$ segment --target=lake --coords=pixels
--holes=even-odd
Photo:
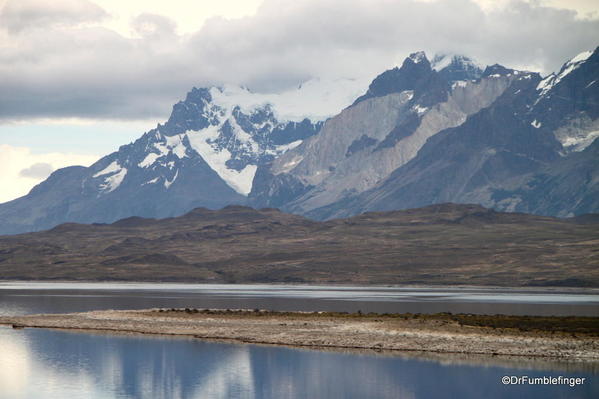
[[[235,309],[239,308],[296,311],[331,311],[393,313],[437,313],[441,312],[486,314],[599,316],[599,289],[537,289],[481,288],[461,287],[457,288],[437,287],[377,287],[288,285],[176,284],[142,283],[11,282],[0,282],[0,314],[60,313],[107,309],[140,309],[160,307],[181,307]]]
[[[498,398],[511,397],[534,398],[599,398],[599,364],[564,363],[557,361],[411,353],[378,353],[371,351],[322,351],[273,346],[244,345],[201,341],[195,339],[137,335],[112,335],[37,329],[15,329],[0,326],[0,398],[289,398]],[[599,300],[596,290],[479,289],[475,288],[320,287],[316,286],[146,284],[42,283],[10,282],[0,284],[0,314],[55,313],[109,308],[188,307],[262,308],[278,310],[320,310],[396,312],[407,311],[435,312],[463,310],[497,313],[507,309],[512,314],[596,314]],[[502,385],[502,376],[586,378],[584,384],[571,387],[567,385]]]
[[[197,340],[128,335],[106,335],[34,329],[15,330],[0,327],[2,350],[0,357],[0,398],[70,398],[364,398],[496,398],[511,397],[534,398],[597,398],[599,394],[599,371],[597,365],[577,366],[550,362],[517,360],[499,360],[470,357],[390,356],[384,354],[316,351],[281,347],[214,343]],[[503,386],[500,378],[506,375],[527,376],[564,376],[586,378],[589,382],[580,386]]]

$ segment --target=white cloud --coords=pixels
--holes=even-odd
[[[0,204],[27,194],[34,186],[44,180],[45,176],[39,173],[44,169],[47,171],[73,165],[88,166],[100,158],[97,156],[84,154],[62,153],[57,152],[40,154],[33,153],[29,148],[0,144],[0,192]]]
[[[161,0],[95,0],[95,3],[105,9],[111,16],[110,20],[104,21],[103,25],[120,33],[125,36],[135,36],[132,31],[129,22],[142,14],[162,15],[176,22],[178,34],[188,34],[198,31],[206,20],[215,16],[220,16],[228,18],[240,18],[254,14],[263,0],[200,0],[171,0],[167,1]]]
[[[45,24],[43,29],[23,29],[17,34],[14,27],[33,26],[46,20],[38,15],[10,11],[14,4],[32,4],[43,0],[7,0],[0,17],[13,22],[3,30],[0,23],[0,120],[67,117],[129,119],[162,118],[191,87],[227,83],[243,84],[256,91],[277,91],[294,86],[312,77],[330,78],[372,76],[398,63],[409,53],[415,50],[461,52],[488,63],[500,63],[513,67],[541,70],[546,73],[557,69],[565,60],[583,50],[594,49],[599,43],[599,20],[582,19],[575,11],[548,7],[543,4],[561,7],[566,3],[556,0],[540,1],[508,0],[497,3],[489,0],[303,0],[267,0],[258,8],[255,0],[236,15],[234,1],[227,0],[220,10],[217,1],[174,0],[167,2],[124,2],[120,9],[112,0],[96,0],[103,8],[98,12],[73,7],[75,0],[57,0],[50,2],[57,10],[64,6],[63,13],[52,11],[50,20],[62,22]],[[120,22],[125,14],[130,16],[128,30],[135,33],[129,37],[109,24],[116,16]],[[179,23],[195,19],[199,20],[196,30],[180,29]],[[100,20],[103,11],[113,18]]]
[[[148,13],[142,13],[133,19],[131,25],[136,34],[142,37],[147,37],[160,39],[164,38],[169,39],[175,38],[176,32],[176,23],[172,20],[166,17],[160,15]]]
[[[109,15],[100,7],[88,0],[55,0],[51,1],[45,0],[12,0],[5,3],[0,14],[0,25],[9,31],[18,33],[23,30],[34,29],[44,29],[58,25],[70,25],[93,21],[100,21]]]

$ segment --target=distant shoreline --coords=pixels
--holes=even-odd
[[[2,284],[24,284],[28,283],[39,284],[103,284],[108,285],[112,284],[125,286],[139,284],[174,286],[178,285],[233,286],[273,286],[296,287],[320,287],[353,288],[424,289],[458,289],[491,291],[495,290],[516,291],[537,291],[542,292],[553,291],[576,292],[590,292],[599,293],[599,286],[568,286],[510,285],[480,285],[432,283],[428,284],[416,283],[394,283],[390,284],[378,283],[367,283],[359,284],[332,282],[240,282],[233,283],[223,282],[172,280],[163,281],[147,280],[122,280],[48,279],[5,279],[0,276],[0,289]]]
[[[81,313],[0,317],[0,323],[15,328],[44,328],[115,333],[131,333],[185,336],[201,339],[254,344],[280,345],[326,349],[365,349],[398,353],[411,351],[440,353],[473,354],[496,356],[515,356],[589,362],[599,362],[599,317],[561,317],[493,316],[438,314],[433,315],[405,314],[376,314],[317,312],[276,312],[252,310],[151,309],[147,310],[112,310]]]

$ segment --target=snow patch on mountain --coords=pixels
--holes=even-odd
[[[96,178],[103,176],[107,176],[102,180],[104,181],[99,186],[100,191],[107,193],[114,191],[122,182],[127,174],[127,169],[119,165],[118,161],[113,161],[106,167],[102,170],[96,173],[91,177]]]
[[[152,165],[156,162],[156,160],[162,156],[161,154],[152,153],[148,153],[146,157],[137,165],[142,168],[146,168]]]
[[[292,121],[299,122],[307,118],[313,122],[323,121],[336,114],[348,106],[368,88],[372,77],[356,79],[338,79],[334,80],[320,79],[312,79],[300,85],[296,88],[278,93],[255,93],[246,88],[232,85],[226,85],[220,88],[210,88],[213,104],[225,109],[231,109],[238,105],[245,114],[247,114],[270,103],[278,122],[288,122]]]
[[[183,144],[183,139],[184,135],[180,135],[170,136],[165,136],[166,144],[166,149],[176,155],[180,160],[186,156],[186,147],[184,143]]]
[[[250,164],[239,171],[228,167],[227,163],[232,157],[230,151],[225,148],[219,149],[211,144],[219,137],[219,126],[211,126],[199,131],[188,131],[186,135],[192,147],[204,160],[229,186],[239,193],[247,196],[251,190],[253,179],[258,166]]]
[[[439,71],[447,67],[451,64],[453,56],[452,55],[444,54],[434,55],[432,62],[431,60],[431,65],[432,69],[438,72]]]
[[[460,66],[464,69],[475,69],[484,70],[485,65],[469,57],[464,56],[459,54],[439,53],[440,54],[435,54],[431,62],[432,69],[438,72],[450,66],[451,65]]]
[[[175,175],[172,180],[165,179],[164,183],[164,187],[167,189],[174,183],[178,176],[179,171],[177,170],[175,174]]]
[[[591,51],[585,51],[578,54],[578,55],[571,59],[569,63],[572,64],[579,63],[583,61],[585,61],[594,53]]]
[[[297,165],[301,163],[304,158],[301,154],[294,154],[291,160],[290,160],[282,165],[279,170],[278,173],[287,173],[294,169]]]
[[[154,178],[142,184],[142,185],[153,184],[158,182],[159,178],[160,177],[155,177],[157,178]]]
[[[93,178],[96,178],[100,176],[113,173],[118,172],[121,168],[117,161],[112,161],[107,167],[93,175]]]
[[[593,141],[599,137],[599,131],[589,132],[586,136],[580,137],[569,137],[565,138],[562,144],[565,148],[569,149],[570,151],[579,152],[583,150],[591,144],[593,143]]]
[[[557,75],[554,73],[548,76],[539,83],[536,89],[538,91],[540,91],[539,98],[543,97],[546,94],[564,78],[581,65],[592,55],[592,51],[586,51],[581,53],[574,57],[565,64]]]
[[[121,168],[113,174],[109,176],[104,179],[104,183],[100,184],[100,188],[103,192],[108,193],[113,191],[120,186],[124,179],[127,174],[128,170],[125,168]]]
[[[462,88],[466,87],[468,83],[468,82],[463,80],[460,80],[453,82],[451,88],[452,86],[452,90],[454,90],[459,87]]]
[[[171,152],[180,159],[187,157],[187,147],[183,141],[184,135],[165,136],[157,132],[155,138],[159,142],[153,143],[152,148],[158,151],[158,153],[154,152],[149,152],[142,161],[138,163],[138,167],[143,168],[148,168],[156,164],[159,159],[169,155]]]
[[[578,152],[582,151],[594,142],[599,136],[599,131],[592,131],[585,134],[587,135],[579,136],[565,137],[561,142],[563,147],[569,151]]]
[[[280,154],[293,149],[297,147],[301,144],[302,144],[303,140],[296,140],[296,141],[286,144],[277,146],[275,151],[271,151],[273,150],[266,151],[269,153],[274,155],[276,154]]]
[[[412,109],[419,115],[427,111],[428,109],[428,107],[423,107],[420,105],[417,104],[413,106]]]

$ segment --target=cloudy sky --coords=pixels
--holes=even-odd
[[[257,92],[275,92],[287,89],[312,78],[357,78],[370,77],[401,62],[406,55],[416,50],[425,50],[430,57],[437,52],[463,53],[488,64],[497,63],[547,74],[559,68],[564,61],[584,50],[593,49],[599,44],[599,2],[595,0],[160,0],[0,0],[0,188],[0,203],[23,195],[56,168],[72,164],[89,165],[98,158],[133,140],[168,117],[171,108],[191,87],[227,83],[242,84]]]

